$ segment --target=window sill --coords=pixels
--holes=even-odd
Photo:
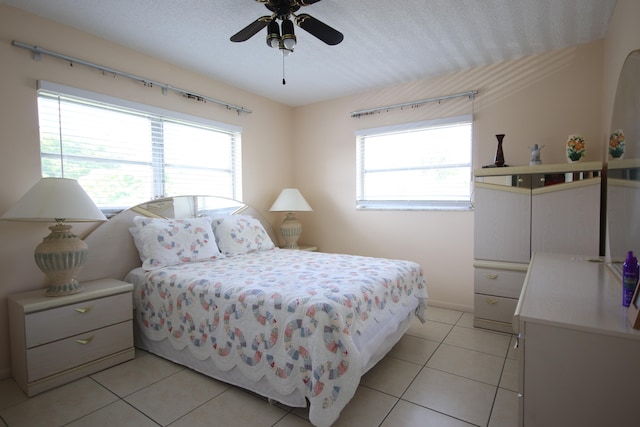
[[[378,203],[360,203],[356,205],[356,210],[359,211],[473,211],[473,206],[467,203],[463,204],[419,204],[401,203],[385,202],[384,204]]]

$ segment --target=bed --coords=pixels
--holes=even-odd
[[[119,214],[97,228],[85,239],[90,247],[90,258],[82,279],[117,277],[134,284],[134,318],[136,346],[205,374],[293,407],[309,407],[309,420],[316,426],[330,426],[355,393],[361,377],[386,354],[407,330],[416,315],[422,320],[428,294],[422,269],[415,262],[275,248],[276,238],[270,226],[257,211],[240,202],[228,199],[196,196],[185,196],[147,202]]]

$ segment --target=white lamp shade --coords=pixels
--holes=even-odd
[[[66,222],[80,222],[103,221],[107,219],[76,180],[64,178],[54,178],[48,177],[42,179],[37,183],[11,208],[0,218],[4,220],[19,221],[51,222],[62,219]]]
[[[297,188],[284,188],[269,210],[271,211],[280,212],[312,211],[312,209]]]

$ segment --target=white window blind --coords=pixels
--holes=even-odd
[[[42,167],[42,175],[77,179],[99,207],[106,211],[116,211],[153,198],[185,194],[216,195],[241,200],[241,136],[239,128],[106,96],[45,82],[39,82],[38,101]]]
[[[472,168],[471,156],[472,150],[472,115],[466,115],[428,121],[356,131],[357,179],[356,200],[358,209],[467,209],[471,208]]]

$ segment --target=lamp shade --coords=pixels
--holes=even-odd
[[[297,188],[284,188],[271,207],[269,211],[282,212],[308,211],[312,211],[312,209]]]
[[[11,208],[0,218],[4,220],[22,221],[51,222],[61,220],[67,222],[106,221],[105,217],[77,181],[72,179],[47,177],[42,179],[37,183]]]

